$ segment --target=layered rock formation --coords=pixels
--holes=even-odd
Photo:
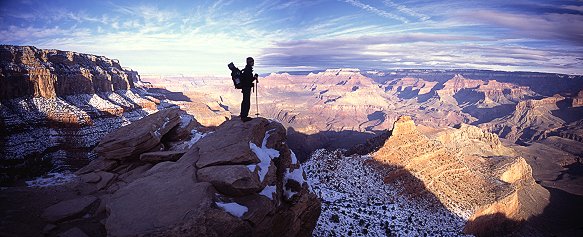
[[[37,49],[31,46],[19,46],[1,45],[0,50],[1,63],[0,94],[0,99],[10,99],[22,97],[35,97],[54,98],[58,96],[63,96],[79,94],[93,94],[99,92],[111,92],[119,90],[128,90],[134,87],[134,81],[138,80],[137,74],[132,71],[122,69],[118,61],[99,56],[66,51]]]
[[[77,198],[85,202],[69,202],[89,205],[99,199],[101,203],[98,209],[75,208],[90,218],[103,221],[108,236],[132,236],[136,235],[165,236],[310,236],[320,213],[320,203],[314,194],[310,193],[302,168],[294,154],[286,144],[285,130],[281,124],[260,118],[244,123],[238,120],[231,120],[222,124],[212,133],[195,142],[176,160],[163,158],[144,161],[143,156],[152,156],[150,150],[172,138],[170,130],[181,125],[171,121],[177,110],[164,110],[115,131],[102,139],[97,148],[99,158],[77,172],[80,176],[77,188],[85,197]],[[44,216],[57,216],[56,207],[48,207]],[[63,217],[46,219],[57,225],[61,225]],[[142,142],[127,142],[144,137]],[[175,154],[166,153],[156,152],[158,156]],[[55,205],[67,206],[63,202]],[[77,215],[69,215],[73,220]]]
[[[532,99],[537,100],[547,97],[551,92],[563,94],[575,94],[582,89],[581,77],[550,74],[497,72],[474,70],[401,70],[378,72],[362,72],[356,69],[330,69],[325,71],[301,74],[297,73],[273,73],[260,79],[258,97],[259,111],[261,115],[276,119],[288,128],[290,143],[304,159],[317,148],[349,148],[391,128],[393,122],[402,114],[408,114],[420,124],[432,127],[452,126],[462,123],[477,125],[483,124],[512,115],[519,102]],[[183,91],[193,102],[184,101],[180,107],[188,111],[207,106],[216,114],[210,113],[205,119],[214,116],[221,120],[229,114],[238,115],[241,97],[240,91],[233,88],[228,78],[210,77],[143,77],[142,80],[151,81],[153,87],[160,86],[172,91]],[[580,120],[583,116],[571,111],[572,105],[557,107],[551,114],[562,118],[565,122],[553,124],[558,128],[563,127],[573,120]],[[509,133],[494,132],[501,137],[515,140],[517,134],[524,134],[528,141],[543,138],[529,131],[529,126],[517,128],[515,132]],[[575,115],[567,121],[557,114]],[[554,88],[547,88],[548,84],[559,83]],[[512,126],[508,124],[499,126]]]
[[[553,111],[559,110],[559,103],[565,100],[565,97],[558,95],[552,97],[544,98],[539,100],[533,99],[522,101],[516,104],[515,109],[512,114],[494,120],[489,123],[480,126],[509,140],[527,142],[540,140],[548,136],[552,132],[566,124],[566,121],[556,116]]]
[[[408,117],[401,117],[394,125],[391,136],[387,139],[383,147],[373,154],[374,159],[396,168],[385,176],[385,183],[399,183],[405,193],[415,196],[427,191],[436,196],[440,202],[455,212],[469,218],[464,230],[468,233],[484,235],[489,234],[506,233],[510,230],[500,228],[515,228],[511,225],[498,225],[504,222],[521,222],[534,215],[540,214],[548,201],[548,192],[534,182],[530,166],[511,149],[505,147],[501,144],[496,135],[482,132],[479,128],[463,125],[456,129],[450,128],[429,132],[427,136],[419,132],[412,120]],[[494,214],[504,217],[505,219],[481,217]],[[408,172],[414,176],[402,175]]]
[[[575,98],[573,98],[572,105],[572,107],[579,107],[583,106],[583,90],[579,92]]]
[[[92,155],[89,151],[94,147],[101,137],[114,129],[143,117],[157,110],[157,101],[147,95],[147,92],[134,86],[134,82],[139,80],[139,75],[134,71],[123,69],[117,61],[100,56],[65,51],[40,49],[30,46],[17,46],[1,45],[0,50],[0,131],[2,135],[0,139],[0,183],[7,184],[19,178],[39,175],[51,169],[60,170],[86,162]]]

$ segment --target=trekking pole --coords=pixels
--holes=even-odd
[[[257,81],[255,90],[256,96],[256,114],[255,114],[257,118],[259,117],[260,113],[259,114],[258,101],[258,79],[256,79]]]

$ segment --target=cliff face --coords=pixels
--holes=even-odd
[[[511,114],[481,125],[480,126],[501,137],[514,141],[530,142],[543,139],[556,130],[566,125],[568,123],[559,116],[556,116],[561,114],[559,104],[565,101],[566,98],[559,95],[554,96],[541,99],[532,99],[521,101],[515,105],[515,109]],[[571,116],[580,116],[574,112]]]
[[[157,110],[158,101],[149,96],[145,90],[135,87],[133,81],[140,77],[135,71],[124,70],[117,61],[100,56],[55,50],[44,50],[26,46],[12,46],[2,45],[0,50],[0,131],[2,135],[0,139],[0,183],[8,182],[18,177],[35,176],[52,169],[56,170],[65,169],[75,163],[79,164],[92,155],[90,151],[102,136],[114,129],[141,118]]]
[[[483,132],[478,127],[463,125],[457,129],[451,128],[434,131],[427,134],[422,134],[409,117],[401,117],[395,123],[392,131],[392,135],[388,138],[383,147],[373,154],[374,159],[391,166],[402,167],[388,173],[385,177],[385,182],[401,184],[407,193],[414,195],[419,195],[421,190],[426,189],[438,198],[440,202],[455,212],[469,219],[465,229],[466,233],[485,235],[500,232],[505,233],[510,230],[501,230],[499,224],[509,220],[515,222],[525,221],[528,217],[542,213],[542,209],[547,203],[549,193],[533,181],[532,170],[522,157],[517,156],[514,150],[503,146],[496,135]],[[505,218],[483,218],[483,216],[496,214]],[[402,174],[411,173],[415,179]]]
[[[122,69],[118,61],[104,57],[67,51],[39,49],[31,46],[19,46],[1,45],[0,50],[0,90],[0,99],[11,99],[21,97],[35,97],[54,98],[58,96],[64,96],[78,94],[93,94],[99,92],[112,92],[118,90],[128,90],[134,87],[133,81],[137,81],[137,75],[131,71]]]

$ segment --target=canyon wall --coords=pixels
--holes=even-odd
[[[153,98],[144,90],[133,85],[140,79],[136,71],[123,69],[117,60],[109,59],[105,57],[66,51],[38,49],[31,46],[17,46],[1,45],[0,50],[0,129],[2,135],[0,139],[0,175],[2,183],[13,181],[19,177],[24,177],[38,175],[51,170],[55,171],[68,169],[88,162],[88,157],[92,156],[90,151],[97,143],[100,138],[114,129],[127,124],[153,112],[157,111],[159,101]]]

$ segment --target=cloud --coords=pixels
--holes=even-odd
[[[572,10],[580,12],[583,12],[583,5],[565,5],[563,6],[560,7],[564,9]]]
[[[225,74],[225,62],[241,60],[240,65],[247,56],[255,56],[258,72],[325,69],[331,67],[392,68],[422,67],[427,68],[476,68],[510,70],[525,70],[573,73],[583,73],[582,48],[582,16],[574,13],[579,7],[566,4],[554,6],[550,9],[539,6],[528,8],[507,7],[503,1],[489,1],[481,4],[453,1],[430,3],[414,1],[401,2],[392,0],[345,0],[340,4],[336,1],[265,0],[252,4],[234,0],[158,5],[154,3],[91,2],[89,9],[86,4],[48,5],[33,4],[27,12],[8,8],[0,10],[0,42],[4,44],[34,45],[41,48],[53,48],[97,54],[119,59],[123,64],[144,73],[182,74],[203,73]],[[333,10],[321,11],[325,7]]]
[[[409,21],[405,18],[389,12],[379,9],[356,0],[344,0],[345,2],[369,12],[377,15],[383,17],[395,20],[400,21],[403,23],[408,23]]]
[[[415,17],[422,21],[426,21],[430,19],[430,17],[424,14],[419,13],[403,5],[401,5],[389,0],[383,0],[383,3],[387,6],[395,8],[402,13]]]
[[[581,46],[583,42],[583,15],[571,14],[564,14],[550,13],[538,15],[516,14],[487,10],[480,10],[469,13],[465,13],[459,14],[461,21],[474,22],[486,25],[499,27],[508,30],[508,34],[534,38],[551,40],[558,39],[566,40]]]
[[[276,43],[274,47],[266,49],[261,60],[266,61],[268,66],[273,67],[280,65],[294,66],[311,65],[323,69],[330,67],[358,67],[364,69],[411,68],[439,68],[443,69],[456,68],[472,68],[479,69],[547,71],[572,74],[576,73],[583,74],[583,63],[576,59],[583,53],[581,49],[573,51],[568,49],[558,50],[540,49],[529,47],[506,45],[502,42],[489,40],[481,41],[481,37],[467,43],[468,36],[424,34],[403,35],[392,35],[378,38],[370,37],[364,37],[341,39],[288,41]]]
[[[74,31],[62,29],[57,26],[50,28],[39,28],[30,26],[26,27],[9,26],[8,29],[0,30],[0,42],[12,42],[17,41],[23,39],[38,39],[56,37],[60,37],[64,35],[70,34]]]

